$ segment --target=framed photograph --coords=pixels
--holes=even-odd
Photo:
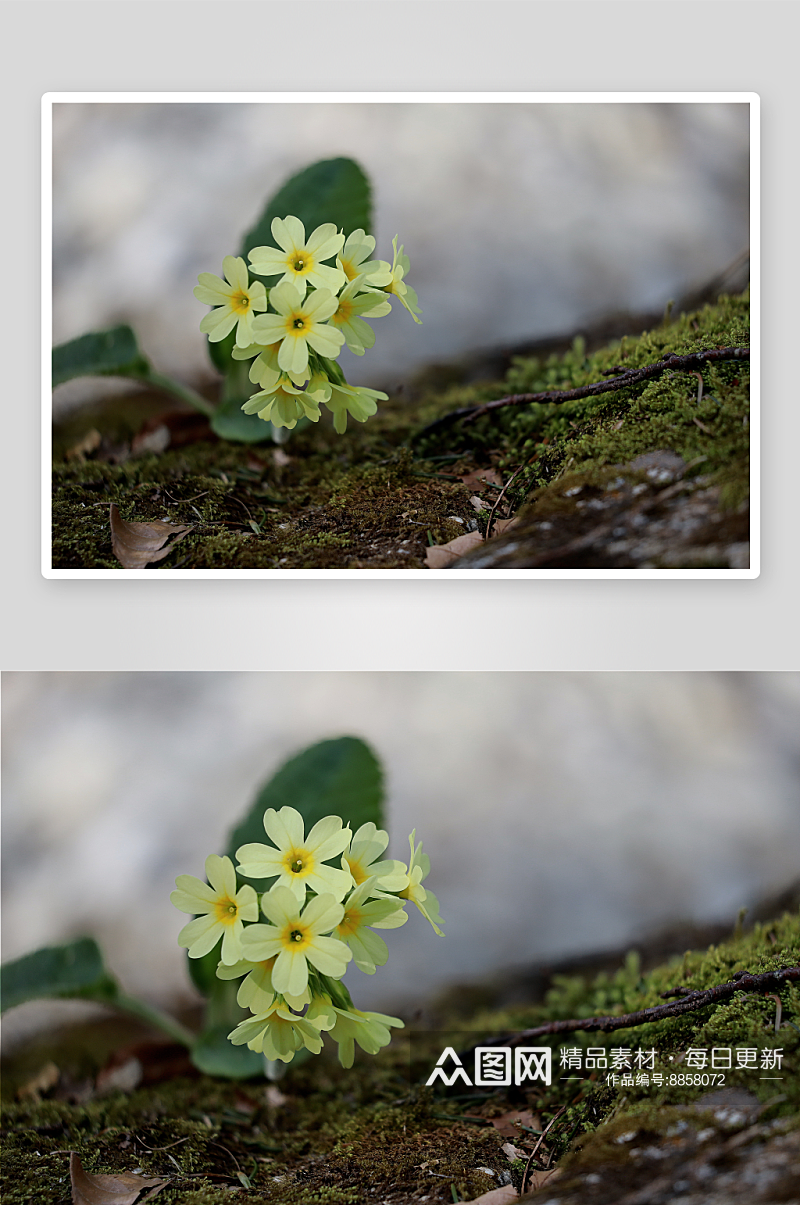
[[[752,93],[50,93],[43,98],[43,572],[46,577],[314,577],[753,578],[759,575],[759,100]]]

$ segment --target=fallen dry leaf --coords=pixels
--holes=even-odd
[[[116,1092],[129,1093],[134,1091],[139,1085],[143,1078],[143,1066],[137,1057],[133,1056],[121,1063],[109,1068],[105,1068],[98,1073],[95,1085],[95,1095],[99,1097]]]
[[[497,1129],[502,1136],[512,1138],[522,1136],[520,1125],[533,1129],[540,1130],[541,1126],[538,1117],[535,1117],[530,1110],[523,1111],[510,1111],[499,1116],[487,1119]]]
[[[127,522],[121,519],[116,505],[112,503],[110,507],[110,521],[113,553],[125,569],[144,568],[147,564],[157,562],[169,555],[173,547],[191,529],[191,525],[177,525],[160,521],[148,522]],[[177,536],[169,545],[164,546],[171,535]]]
[[[507,1205],[519,1199],[519,1195],[516,1189],[511,1185],[506,1185],[491,1190],[472,1200],[468,1205]]]
[[[529,1172],[525,1180],[525,1185],[526,1193],[530,1191],[534,1191],[542,1187],[545,1183],[549,1184],[561,1175],[561,1168],[555,1168],[550,1170],[541,1170]]]
[[[461,482],[469,488],[473,488],[477,489],[488,484],[502,487],[502,480],[494,468],[477,469],[461,477]]]
[[[491,508],[488,503],[478,496],[476,495],[470,498],[470,502],[474,509],[479,512],[483,510],[490,510]]]
[[[139,1200],[139,1205],[155,1196],[169,1182],[169,1178],[149,1178],[132,1173],[100,1174],[92,1174],[84,1171],[80,1159],[76,1153],[70,1152],[70,1175],[73,1205],[134,1205]],[[140,1194],[146,1187],[154,1190],[139,1199]]]
[[[29,1099],[38,1102],[41,1098],[41,1094],[55,1087],[60,1077],[60,1071],[56,1064],[50,1060],[31,1079],[17,1089],[17,1095],[20,1100]]]
[[[518,1159],[522,1159],[524,1160],[528,1158],[528,1154],[515,1146],[514,1144],[507,1142],[502,1145],[502,1150],[512,1162]]]
[[[433,569],[447,568],[456,560],[483,542],[483,535],[478,532],[471,532],[457,537],[445,544],[428,547],[426,551],[426,567]]]
[[[495,521],[492,530],[492,535],[500,535],[519,523],[518,517],[512,517],[507,519],[500,519]]]
[[[80,462],[84,462],[86,458],[98,449],[102,441],[102,437],[98,429],[92,428],[83,436],[81,440],[69,448],[66,453],[66,459]]]
[[[159,455],[170,446],[171,433],[169,428],[164,422],[156,427],[140,431],[133,439],[131,445],[131,454],[136,455],[154,454]]]

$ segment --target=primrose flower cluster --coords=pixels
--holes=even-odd
[[[388,960],[388,948],[376,930],[397,928],[406,922],[405,903],[413,903],[442,937],[438,900],[422,883],[431,865],[411,832],[409,864],[383,858],[389,835],[368,822],[353,834],[337,815],[323,818],[305,835],[303,818],[293,807],[267,810],[262,821],[272,844],[248,843],[236,850],[237,870],[230,858],[210,854],[205,863],[208,885],[192,875],[179,875],[171,900],[178,909],[196,915],[179,933],[178,941],[192,959],[206,955],[221,942],[217,976],[224,980],[242,979],[236,1000],[252,1014],[227,1035],[234,1045],[246,1045],[270,1059],[290,1062],[299,1048],[319,1053],[326,1031],[337,1044],[342,1065],[352,1067],[355,1042],[372,1054],[390,1042],[390,1029],[404,1024],[398,1018],[357,1009],[341,980],[350,962],[369,975]],[[237,887],[237,871],[245,878],[276,880],[260,897],[249,883]]]
[[[345,433],[348,413],[361,423],[377,411],[377,400],[386,400],[387,395],[375,390],[349,385],[336,359],[345,343],[359,357],[375,343],[375,333],[368,321],[390,313],[389,295],[394,295],[418,324],[420,311],[415,291],[404,280],[410,261],[394,238],[392,263],[371,258],[376,240],[360,228],[345,238],[332,222],[318,226],[307,238],[304,225],[296,216],[272,220],[271,229],[276,246],[255,247],[249,252],[250,270],[242,257],[226,256],[223,261],[224,280],[210,273],[201,273],[193,293],[199,301],[216,307],[203,317],[199,328],[215,343],[237,328],[233,359],[252,360],[249,380],[260,387],[241,408],[279,427],[293,428],[302,416],[318,422],[322,404],[332,410],[336,432]],[[270,289],[250,275],[279,278]]]

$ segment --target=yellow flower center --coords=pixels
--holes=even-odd
[[[311,944],[313,935],[301,922],[295,921],[288,923],[281,936],[283,947],[295,952],[301,952]]]
[[[222,924],[229,925],[235,922],[238,916],[238,908],[236,901],[226,896],[218,898],[215,902],[215,912],[217,921]]]
[[[362,914],[358,908],[349,908],[342,919],[337,928],[339,933],[343,937],[351,936],[356,933],[361,925],[362,921]]]
[[[334,322],[343,324],[351,320],[353,312],[353,308],[351,300],[341,300],[334,318]]]
[[[315,868],[314,858],[308,850],[292,848],[285,853],[283,860],[283,871],[294,877],[307,877]]]
[[[294,316],[292,320],[292,327],[294,331],[299,332],[303,331],[307,325],[307,319],[301,316]]]
[[[307,267],[307,261],[304,261],[302,257],[297,256],[291,265],[295,271],[299,273],[304,271]]]
[[[352,281],[358,274],[357,270],[351,261],[347,260],[340,260],[341,266],[349,282]]]
[[[361,885],[369,877],[358,860],[354,859],[346,858],[352,876],[357,886]]]
[[[235,312],[245,314],[249,310],[251,303],[249,296],[244,291],[240,291],[232,295],[230,301],[231,306]]]

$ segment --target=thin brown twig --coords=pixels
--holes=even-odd
[[[148,1153],[163,1152],[188,1141],[188,1137],[180,1139],[166,1146],[163,1146],[159,1148],[149,1148],[144,1142],[144,1141],[134,1134],[134,1138]]]
[[[495,514],[506,492],[518,474],[519,474],[525,466],[524,464],[518,467],[503,487],[494,504],[491,510],[487,524],[485,539],[490,539]]]
[[[656,376],[667,370],[691,371],[709,362],[737,359],[750,359],[750,349],[741,347],[723,347],[682,355],[668,353],[662,360],[638,369],[630,369],[619,376],[572,389],[510,395],[476,406],[459,408],[438,418],[417,433],[415,440],[441,427],[462,419],[468,424],[497,409],[509,406],[535,404],[559,404],[629,387]]]
[[[525,1189],[525,1185],[531,1163],[549,1130],[556,1120],[563,1114],[567,1107],[566,1104],[556,1113],[544,1129],[537,1142],[527,1161],[523,1174],[520,1191],[520,1196],[524,1195]]]
[[[765,992],[778,991],[790,981],[800,981],[800,965],[755,975],[739,971],[731,981],[703,990],[691,991],[668,1004],[651,1007],[631,1013],[615,1016],[601,1016],[555,1021],[506,1037],[484,1039],[483,1045],[501,1045],[516,1046],[529,1039],[552,1034],[599,1030],[605,1032],[634,1027],[663,1019],[682,1015],[733,996],[737,992]]]

